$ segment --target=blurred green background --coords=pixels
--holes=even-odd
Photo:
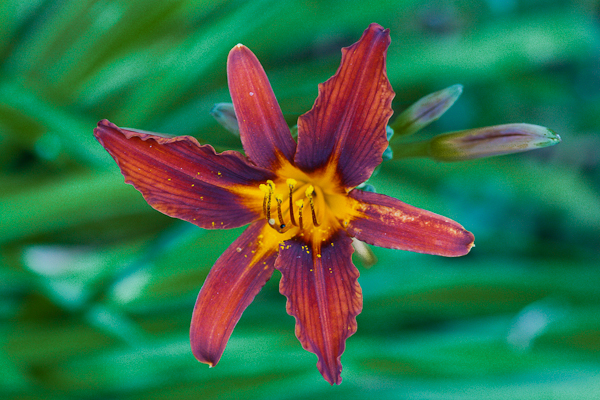
[[[1,399],[259,399],[345,398],[350,399],[600,399],[600,103],[599,0],[518,0],[393,1],[187,0],[2,0],[0,8],[0,395]],[[224,130],[208,113],[214,103],[230,101],[226,83],[226,55],[239,41],[251,48],[263,63],[290,126],[313,105],[318,84],[332,75],[339,64],[341,47],[354,43],[371,21],[391,29],[392,42],[388,56],[388,74],[396,95],[393,106],[396,114],[426,94],[460,82],[464,85],[463,95],[447,113],[419,136],[502,123],[525,122],[546,126],[563,136],[563,144],[534,152],[452,164],[421,160],[387,161],[373,182],[378,191],[457,220],[475,234],[477,247],[466,257],[453,259],[373,248],[379,262],[367,269],[358,260],[365,307],[358,319],[358,332],[347,341],[341,387],[330,387],[315,369],[316,357],[302,349],[294,334],[294,319],[285,313],[285,298],[278,293],[278,271],[241,318],[218,367],[211,369],[193,359],[188,342],[189,323],[195,298],[213,262],[241,231],[206,231],[155,212],[121,176],[115,163],[91,135],[98,120],[104,117],[119,125],[175,134],[189,134],[221,148],[240,148],[239,139]]]

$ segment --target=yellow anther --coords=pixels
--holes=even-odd
[[[269,188],[265,184],[261,184],[260,183],[259,188],[262,192],[267,193],[269,192]]]
[[[267,180],[267,184],[271,191],[274,191],[276,186],[275,187],[275,183],[271,180]]]
[[[314,188],[313,185],[309,185],[305,192],[305,196],[309,198],[309,200],[312,196],[314,192]]]
[[[282,203],[283,201],[283,199],[281,195],[280,194],[277,194],[276,193],[275,198],[278,203]]]
[[[296,180],[292,178],[288,178],[286,181],[287,185],[291,187],[292,189],[297,183],[297,181]]]
[[[296,206],[300,208],[301,209],[302,209],[304,205],[304,200],[302,199],[300,199],[295,202]]]

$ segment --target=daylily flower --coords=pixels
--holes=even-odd
[[[341,66],[333,77],[319,87],[319,93],[313,108],[298,119],[298,142],[293,139],[265,73],[255,55],[243,45],[237,45],[230,51],[227,67],[229,87],[239,125],[239,132],[246,156],[230,150],[217,154],[210,145],[201,145],[190,136],[171,137],[120,128],[104,119],[95,130],[95,136],[117,162],[127,182],[140,191],[151,206],[168,215],[188,221],[202,228],[232,228],[251,224],[216,262],[199,293],[193,313],[190,333],[192,350],[197,359],[212,366],[216,365],[241,314],[276,269],[281,272],[280,292],[287,297],[287,312],[296,318],[296,334],[303,347],[318,356],[317,368],[330,384],[341,383],[341,358],[346,340],[357,330],[356,317],[362,310],[362,292],[357,280],[359,274],[352,262],[352,237],[375,246],[446,256],[459,256],[468,253],[473,244],[473,235],[456,222],[383,195],[354,189],[369,178],[387,146],[386,125],[392,113],[391,102],[394,95],[385,71],[386,50],[390,42],[389,31],[372,23],[357,43],[342,50]]]

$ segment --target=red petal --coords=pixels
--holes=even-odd
[[[357,190],[352,190],[348,196],[359,201],[357,210],[364,215],[350,221],[347,227],[347,232],[358,239],[376,246],[444,256],[459,256],[467,254],[473,245],[474,239],[473,234],[467,231],[459,224],[449,219],[431,212],[414,207],[395,199],[384,195]]]
[[[271,276],[276,255],[276,246],[263,246],[259,235],[267,229],[272,230],[262,221],[250,225],[242,234],[220,257],[211,270],[198,296],[192,318],[190,333],[191,345],[193,353],[198,360],[211,366],[217,365],[234,328],[243,312]]]
[[[102,120],[94,131],[95,137],[117,162],[126,181],[142,193],[147,202],[155,209],[169,216],[185,220],[204,228],[227,228],[243,226],[257,219],[262,211],[262,195],[257,191],[260,197],[242,196],[243,191],[273,177],[272,173],[252,165],[238,153],[230,151],[218,154],[208,145],[201,146],[194,137],[184,136],[168,138],[154,134],[131,131],[119,128],[108,121]]]
[[[337,170],[345,187],[349,188],[354,187],[368,179],[376,166],[382,162],[381,156],[388,144],[386,137],[386,125],[392,114],[391,104],[394,94],[387,77],[385,66],[387,48],[390,42],[389,31],[376,24],[371,24],[358,42],[347,48],[342,49],[342,59],[340,67],[334,76],[319,86],[319,95],[312,109],[300,117],[298,123],[298,150],[295,157],[296,165],[306,171],[312,171],[323,167],[329,163],[337,164]]]
[[[244,149],[249,158],[259,166],[275,170],[280,164],[282,159],[292,160],[296,149],[296,144],[291,134],[264,70],[255,55],[246,47],[240,44],[232,49],[229,54],[227,67],[229,88],[239,125],[240,135]]]
[[[343,233],[338,233],[328,241],[316,245],[317,249],[312,249],[299,240],[288,240],[281,248],[275,266],[282,274],[280,285],[280,292],[287,297],[287,312],[296,318],[296,335],[302,344],[303,348],[316,354],[318,358],[317,367],[325,379],[332,384],[340,384],[342,367],[340,358],[345,348],[345,342],[348,337],[355,333],[357,328],[356,317],[362,309],[362,292],[357,280],[359,273],[351,261],[352,248],[351,239]]]

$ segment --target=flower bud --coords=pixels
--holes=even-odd
[[[463,88],[461,84],[457,84],[444,89],[430,94],[422,98],[412,105],[398,116],[391,125],[396,137],[402,137],[411,135],[425,127],[436,120],[448,110],[460,96]]]
[[[218,103],[213,106],[210,112],[213,117],[227,130],[233,134],[239,137],[239,127],[233,104],[231,103]]]
[[[521,152],[549,146],[559,143],[561,139],[559,135],[544,127],[530,124],[516,123],[518,124],[508,124],[454,132],[436,136],[429,142],[428,153],[430,158],[440,161],[458,161],[493,156]]]
[[[371,267],[377,263],[377,258],[373,252],[367,244],[353,237],[352,240],[352,245],[355,251],[354,255],[355,254],[362,263],[363,267],[367,268]]]

